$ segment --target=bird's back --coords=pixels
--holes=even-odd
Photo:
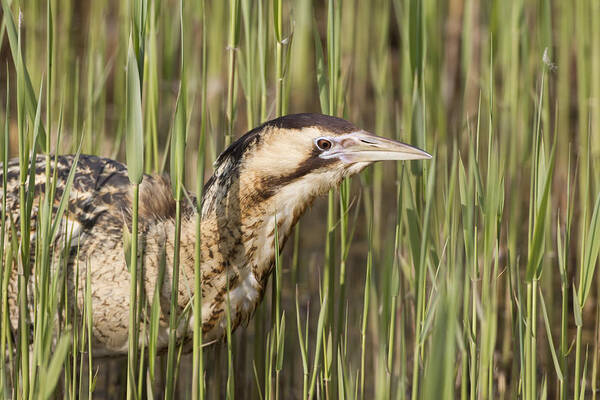
[[[81,155],[76,165],[74,178],[69,195],[68,207],[64,216],[71,225],[74,235],[102,226],[109,230],[123,225],[122,215],[129,212],[130,207],[129,192],[129,183],[126,166],[111,159],[88,155]],[[21,209],[19,192],[20,180],[18,159],[13,159],[7,163],[6,190],[6,208],[7,220],[13,223],[18,231],[21,215]],[[72,155],[66,155],[51,158],[50,172],[56,177],[53,207],[53,214],[55,214],[66,187],[69,174],[76,157]],[[46,192],[46,157],[38,154],[35,165],[33,205],[30,218],[32,232],[35,232],[41,198]],[[3,169],[0,168],[0,181],[3,181]],[[0,192],[0,199],[4,194],[4,187]],[[25,188],[30,185],[26,181]]]
[[[74,178],[69,193],[68,207],[63,216],[71,239],[78,238],[79,251],[88,252],[90,243],[84,241],[94,235],[95,240],[121,241],[124,227],[131,227],[131,187],[126,166],[120,162],[107,158],[90,155],[80,155],[75,168]],[[140,225],[147,227],[157,220],[174,217],[175,206],[170,192],[168,181],[161,177],[145,175],[140,190]],[[19,163],[17,158],[7,163],[6,206],[7,222],[12,222],[18,232],[21,213],[19,190]],[[55,189],[53,207],[53,217],[56,213],[61,199],[66,188],[69,175],[75,161],[75,155],[51,156],[50,171],[55,178]],[[32,233],[35,233],[39,210],[40,200],[46,193],[46,157],[38,154],[35,165],[35,180],[33,202],[30,219]],[[3,168],[0,162],[0,185],[3,181]],[[190,205],[186,203],[185,213],[192,212]],[[0,200],[4,193],[4,188],[0,188]],[[26,181],[25,188],[30,184]]]

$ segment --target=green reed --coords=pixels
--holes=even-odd
[[[7,223],[14,215],[2,212],[0,391],[4,397],[22,398],[99,396],[108,392],[107,372],[120,369],[94,355],[89,338],[94,305],[90,300],[90,265],[67,266],[65,253],[53,246],[53,238],[62,227],[52,205],[61,204],[61,219],[69,213],[68,203],[54,194],[53,154],[83,152],[113,157],[133,167],[135,158],[146,173],[174,172],[175,195],[194,187],[199,199],[212,162],[226,143],[270,118],[289,112],[320,111],[348,119],[362,128],[420,146],[434,155],[436,161],[376,165],[313,205],[278,258],[273,296],[267,296],[249,327],[228,333],[228,344],[202,347],[199,240],[196,248],[193,355],[182,355],[175,341],[164,356],[156,350],[161,303],[139,289],[143,267],[132,269],[132,303],[129,346],[145,343],[121,373],[136,385],[109,388],[121,396],[157,398],[163,392],[176,397],[325,398],[476,398],[593,397],[598,386],[598,273],[598,193],[600,186],[599,103],[600,29],[593,21],[599,6],[590,0],[568,5],[558,1],[487,3],[465,0],[441,4],[408,0],[380,0],[373,2],[245,1],[186,3],[180,16],[178,1],[100,2],[81,8],[74,0],[3,1],[4,78],[7,101],[0,112],[4,120],[2,162],[18,156],[21,214],[17,227]],[[32,298],[32,330],[22,317],[13,343],[8,311],[8,284],[15,277],[22,316]],[[130,126],[129,41],[130,33],[139,76],[138,129]],[[31,179],[38,151],[46,162],[44,193],[39,204],[32,204]],[[86,296],[82,310],[68,308],[73,295],[62,272],[69,267],[78,270],[75,284]],[[36,240],[19,242],[15,235],[36,229]],[[159,284],[174,270],[164,256]],[[35,227],[27,216],[34,207],[39,217]],[[6,176],[3,172],[3,210],[7,201]],[[21,278],[11,275],[18,262],[23,266]],[[127,144],[134,136],[144,144]],[[39,255],[30,264],[29,251]]]

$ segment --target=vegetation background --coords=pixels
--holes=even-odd
[[[376,165],[315,204],[302,220],[277,263],[274,284],[248,327],[238,329],[227,343],[202,348],[197,334],[193,354],[180,354],[175,342],[165,355],[130,344],[129,360],[95,360],[89,349],[89,308],[58,323],[51,317],[62,310],[65,295],[60,277],[48,268],[51,238],[56,228],[52,215],[42,215],[35,268],[37,313],[31,330],[21,323],[17,343],[33,342],[33,353],[25,346],[14,347],[6,313],[8,266],[19,258],[18,243],[2,243],[0,396],[16,398],[62,397],[129,398],[428,398],[597,398],[600,333],[599,277],[595,273],[600,241],[600,1],[353,0],[103,1],[48,0],[2,0],[0,71],[2,159],[21,158],[22,199],[29,199],[26,187],[29,155],[35,149],[43,154],[83,152],[108,156],[128,163],[134,185],[142,172],[172,172],[176,197],[184,187],[198,193],[216,155],[236,137],[274,116],[296,112],[320,112],[341,116],[370,131],[417,145],[434,155],[433,161]],[[155,320],[151,318],[139,334],[152,336]],[[132,328],[141,323],[134,309]],[[140,305],[133,279],[132,298]],[[2,238],[7,226],[2,212]]]

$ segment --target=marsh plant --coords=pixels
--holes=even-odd
[[[327,0],[126,1],[2,0],[0,91],[2,95],[0,154],[3,171],[0,242],[0,396],[4,398],[244,398],[383,399],[597,398],[600,359],[600,280],[596,272],[600,239],[600,1],[535,1]],[[141,290],[138,230],[139,187],[144,173],[170,174],[178,230],[188,192],[200,197],[213,161],[239,135],[269,119],[292,112],[317,112],[342,117],[380,135],[411,143],[435,155],[431,162],[376,164],[315,203],[299,223],[283,252],[277,255],[269,289],[249,325],[232,332],[230,320],[224,343],[205,344],[201,334],[201,297],[196,295],[182,317],[170,312],[169,327],[174,328],[180,318],[194,318],[193,345],[188,353],[171,333],[167,353],[156,352],[160,306]],[[67,215],[72,172],[63,191],[57,191],[52,161],[60,154],[97,154],[127,162],[133,197],[132,227],[123,236],[131,279],[128,357],[107,359],[94,355],[90,269],[80,263],[67,267],[88,272],[74,283],[85,292],[81,312],[73,313],[66,284],[67,254],[53,244],[56,236],[69,237],[68,226],[59,222]],[[7,159],[18,158],[20,216],[7,212]],[[13,328],[8,319],[8,290],[15,279],[20,316],[31,307],[33,318],[22,317]],[[37,155],[46,158],[41,201],[33,202]],[[199,294],[202,280],[197,272],[193,290]],[[139,334],[147,339],[148,346],[139,346]],[[18,276],[11,277],[12,265],[18,265]],[[166,267],[177,271],[179,259]],[[177,295],[168,306],[175,311]],[[196,272],[200,267],[198,242]]]

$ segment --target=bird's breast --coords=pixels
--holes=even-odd
[[[231,243],[225,246],[222,239],[218,244],[214,239],[220,237],[217,229],[222,232],[223,228],[209,220],[203,227],[203,242],[205,261],[203,265],[203,281],[202,309],[204,338],[205,342],[223,338],[227,331],[227,315],[229,311],[232,329],[248,322],[254,311],[261,301],[271,272],[273,268],[276,251],[275,232],[279,235],[279,247],[281,248],[296,219],[293,214],[281,213],[270,215],[247,216],[240,226],[240,240],[229,240],[229,234],[225,239]]]
[[[244,277],[241,278],[234,287],[229,289],[228,294],[216,307],[208,303],[203,305],[202,309],[203,321],[203,341],[206,343],[223,338],[226,334],[227,330],[227,315],[229,312],[232,330],[241,324],[248,322],[257,306],[262,298],[263,290],[261,285],[251,270],[248,270]],[[189,319],[189,330],[193,332],[193,319]]]

